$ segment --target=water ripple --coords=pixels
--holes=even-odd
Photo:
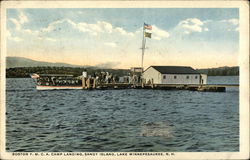
[[[223,93],[212,93],[187,91],[141,90],[132,89],[124,90],[98,90],[86,91],[78,90],[36,91],[31,79],[7,79],[6,102],[6,150],[10,152],[28,152],[33,151],[66,152],[77,151],[81,152],[106,151],[145,152],[149,151],[162,152],[172,152],[176,151],[187,152],[196,152],[239,151],[239,90],[233,90]]]

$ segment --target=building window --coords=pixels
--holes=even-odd
[[[163,75],[163,79],[166,79],[166,75]]]
[[[186,79],[189,79],[189,76],[186,76]]]
[[[177,76],[174,76],[174,79],[177,79]]]
[[[199,78],[197,77],[199,76],[195,76],[195,79]]]

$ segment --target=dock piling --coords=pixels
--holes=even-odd
[[[93,88],[96,88],[96,79],[94,77],[93,82]]]
[[[82,80],[82,88],[85,89],[86,87],[85,77],[83,77]]]
[[[88,78],[86,82],[87,84],[87,89],[90,89],[91,88],[90,83],[90,78]]]

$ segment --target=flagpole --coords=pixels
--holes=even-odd
[[[142,46],[142,53],[141,66],[141,75],[142,77],[143,69],[143,61],[145,46],[145,38],[146,40],[145,35],[145,28],[143,23],[143,33]]]
[[[144,61],[144,55],[146,47],[146,38],[144,38],[144,45],[143,50],[142,63],[142,67],[143,69]]]

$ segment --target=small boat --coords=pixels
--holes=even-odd
[[[37,90],[48,90],[65,89],[82,89],[82,80],[81,76],[77,77],[72,76],[74,75],[55,74],[39,74],[41,75],[35,74],[31,74],[31,78],[35,80]]]

